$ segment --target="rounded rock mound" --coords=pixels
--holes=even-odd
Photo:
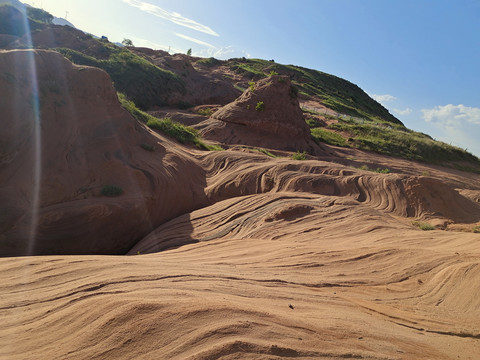
[[[255,83],[251,82],[249,88],[237,99],[221,108],[213,114],[202,131],[202,136],[228,144],[237,144],[253,146],[259,146],[292,151],[300,151],[309,150],[311,146],[310,133],[308,126],[303,119],[297,96],[296,88],[292,85],[288,76],[273,75]]]

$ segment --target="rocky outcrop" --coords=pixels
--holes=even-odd
[[[120,105],[110,78],[106,72],[96,68],[75,66],[59,53],[41,50],[0,51],[0,102],[2,125],[0,138],[0,256],[35,254],[124,254],[143,236],[161,223],[205,203],[204,187],[205,177],[204,172],[191,157],[175,146],[163,146],[169,141],[155,134],[134,119]]]
[[[199,72],[192,64],[192,57],[184,54],[177,54],[171,55],[163,50],[153,50],[146,48],[130,47],[129,50],[138,55],[143,57],[155,65],[163,69],[171,71],[179,76],[181,80],[185,82],[185,93],[172,94],[168,104],[173,105],[178,105],[182,106],[212,104],[226,104],[232,101],[239,95],[239,91],[234,87],[230,81],[215,76],[209,72],[206,74]]]
[[[215,112],[202,132],[204,136],[224,143],[266,147],[294,151],[303,151],[311,148],[310,131],[303,118],[295,90],[287,76],[274,75],[249,85],[250,86],[238,99]]]

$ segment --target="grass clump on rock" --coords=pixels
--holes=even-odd
[[[429,223],[425,222],[422,222],[416,221],[412,223],[414,224],[413,225],[417,227],[422,230],[426,231],[435,230],[435,227]]]
[[[306,152],[299,152],[297,151],[296,153],[292,154],[292,159],[295,160],[305,160],[307,159],[306,154]]]

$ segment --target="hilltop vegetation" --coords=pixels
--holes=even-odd
[[[367,151],[419,161],[443,165],[449,162],[456,162],[460,161],[480,165],[480,160],[465,150],[440,141],[433,140],[429,135],[411,130],[401,125],[378,121],[377,122],[367,121],[351,118],[340,118],[336,121],[325,128],[314,125],[311,130],[312,138],[318,142],[322,142],[337,146],[351,147]],[[463,170],[474,170],[468,168]]]
[[[146,109],[153,106],[159,106],[167,104],[171,95],[177,93],[183,93],[185,90],[184,82],[177,75],[170,71],[159,68],[146,60],[134,54],[125,48],[121,48],[113,44],[101,42],[101,46],[99,52],[101,56],[96,57],[88,55],[80,51],[67,48],[57,48],[56,50],[61,53],[74,63],[81,65],[93,66],[98,67],[106,71],[111,77],[118,92],[124,93],[141,108]]]

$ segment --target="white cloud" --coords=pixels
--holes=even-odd
[[[397,113],[395,114],[406,116],[411,114],[412,113],[412,109],[411,108],[407,108],[403,110],[397,109],[393,109],[393,112]]]
[[[160,44],[144,39],[136,37],[131,37],[131,39],[136,47],[145,47],[156,50],[161,50],[168,51],[171,53],[180,53],[184,52],[183,50],[173,47],[162,44]]]
[[[175,33],[175,35],[183,39],[196,43],[200,45],[206,46],[213,49],[216,48],[215,46],[211,44],[195,38],[179,33]]]
[[[424,121],[431,122],[442,124],[446,126],[454,126],[459,124],[463,122],[468,122],[473,124],[480,125],[480,108],[470,107],[465,106],[461,104],[457,105],[448,104],[444,106],[438,106],[432,109],[422,109]]]
[[[389,94],[379,95],[374,94],[370,95],[373,99],[380,103],[383,103],[395,100],[397,99],[396,97]]]
[[[194,56],[209,57],[213,57],[219,59],[225,59],[235,57],[243,57],[250,58],[251,54],[244,50],[240,50],[236,49],[233,45],[229,45],[221,48],[211,48],[198,51],[194,51]]]
[[[220,35],[209,27],[201,24],[191,19],[184,17],[180,14],[175,12],[171,12],[163,9],[153,4],[144,1],[138,0],[122,0],[126,3],[132,6],[136,7],[145,12],[172,22],[178,25],[214,36],[218,36]]]

